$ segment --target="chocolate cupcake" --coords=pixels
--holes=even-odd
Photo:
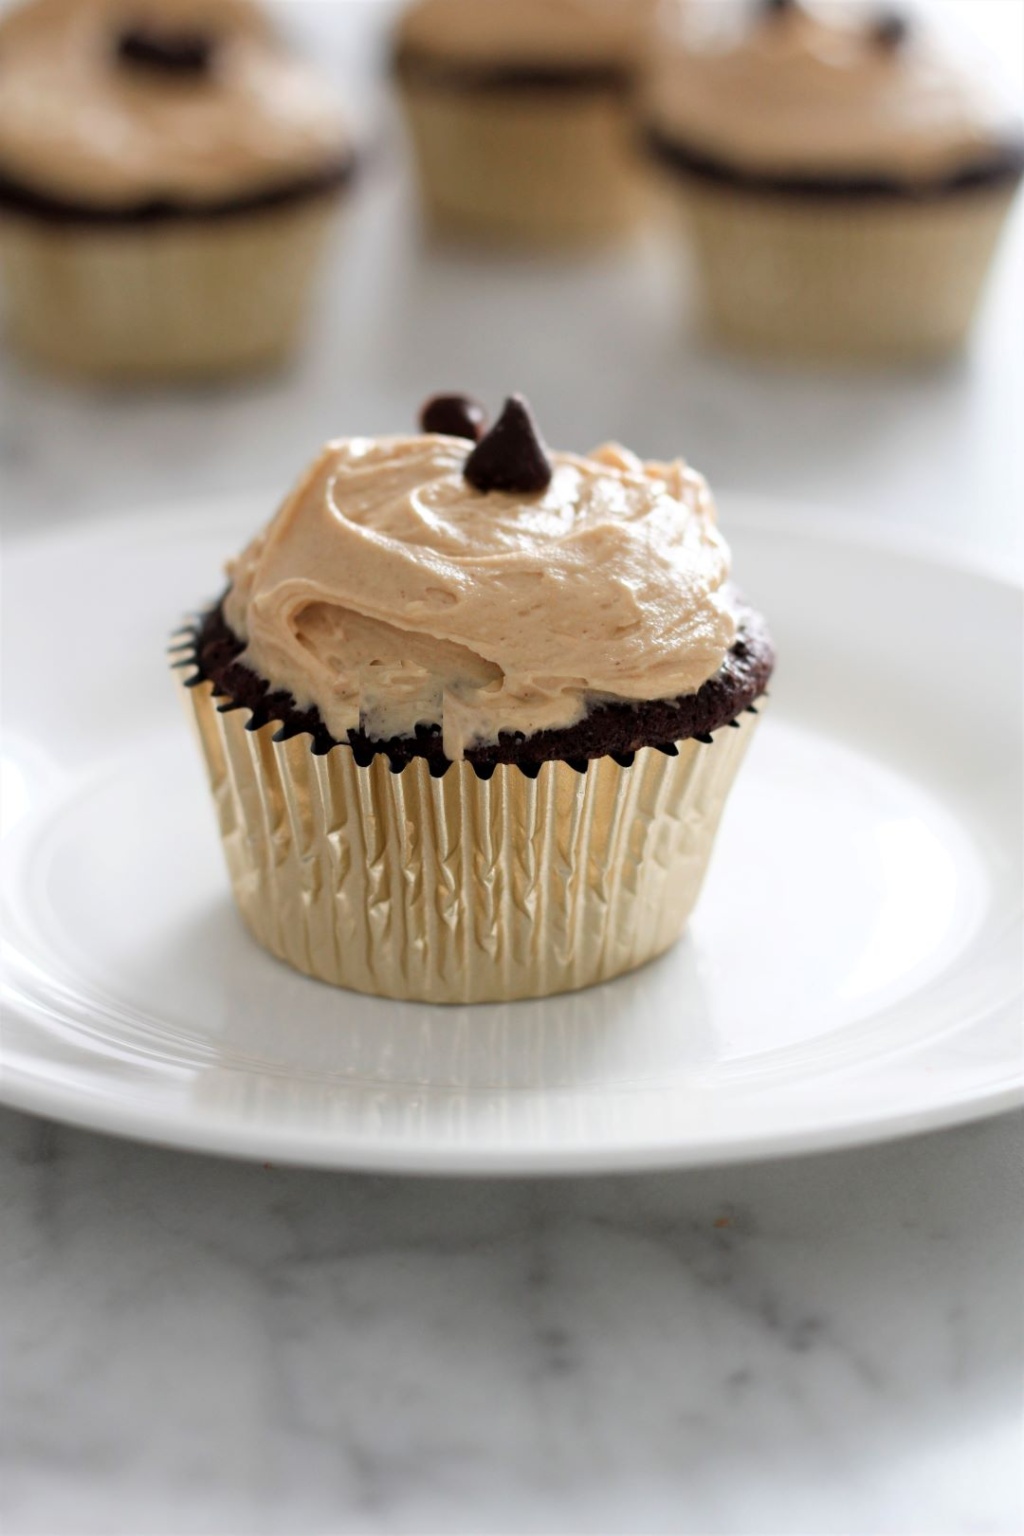
[[[983,67],[944,44],[921,19],[859,6],[835,10],[776,1],[736,14],[723,6],[695,4],[686,10],[673,47],[664,50],[643,104],[647,140],[685,214],[710,327],[723,340],[757,351],[823,358],[912,359],[947,353],[965,340],[1005,217],[1024,168],[1024,137],[1012,111],[999,100]]]
[[[515,396],[481,440],[481,413],[457,398],[431,402],[420,435],[328,443],[269,524],[230,566],[227,593],[182,633],[174,651],[204,751],[235,897],[249,929],[272,953],[322,980],[370,993],[436,1002],[494,1001],[550,994],[599,982],[646,962],[676,940],[696,900],[725,798],[758,718],[774,658],[764,624],[729,585],[729,557],[704,480],[681,462],[647,465],[623,448],[608,445],[585,457],[546,451],[524,401]]]
[[[108,377],[206,376],[276,363],[297,341],[323,247],[354,161],[348,135],[332,96],[307,66],[291,57],[260,9],[244,0],[30,0],[0,21],[0,271],[7,294],[11,340],[24,355],[63,372]]]
[[[433,223],[445,231],[529,245],[556,246],[602,241],[620,235],[635,223],[641,208],[640,183],[628,107],[648,39],[652,0],[430,0],[418,0],[402,15],[394,41],[394,66],[414,146],[425,208]]]

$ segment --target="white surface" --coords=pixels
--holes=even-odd
[[[459,1173],[603,1170],[734,1160],[839,1145],[955,1121],[1020,1102],[1022,1090],[1018,793],[1022,769],[1020,727],[1004,701],[1020,696],[1020,592],[996,579],[777,515],[764,503],[721,508],[745,587],[772,616],[783,664],[725,821],[708,885],[686,939],[663,959],[613,984],[532,1004],[454,1009],[399,1004],[320,987],[258,950],[233,911],[196,756],[167,675],[158,632],[216,588],[223,551],[241,546],[261,516],[257,502],[222,512],[213,506],[23,544],[9,561],[8,642],[21,663],[8,690],[5,757],[10,840],[5,850],[6,1069],[0,1093],[10,1103],[84,1124],[196,1148],[338,1167]],[[949,727],[950,699],[967,695],[987,725],[985,741]],[[69,655],[54,610],[90,645]],[[48,681],[59,674],[69,702],[55,713]],[[871,633],[859,633],[870,596]]]
[[[135,1146],[9,1114],[0,1123],[7,1466],[0,1487],[4,1535],[222,1533],[240,1536],[493,1533],[786,1536],[1015,1536],[1021,1527],[1019,1456],[1022,1237],[1019,1138],[1010,1119],[889,1146],[743,1169],[582,1181],[471,1183],[369,1178],[240,1165]]]
[[[735,1169],[540,1183],[406,1181],[252,1167],[134,1145],[0,1111],[1,1286],[0,1523],[6,1536],[439,1532],[735,1533],[739,1536],[1018,1536],[1024,1517],[1019,1463],[1024,1262],[1020,1116],[881,1147]],[[0,362],[0,503],[9,537],[155,506],[185,495],[283,489],[321,435],[398,427],[437,383],[476,388],[492,403],[515,384],[531,391],[551,439],[577,448],[614,434],[651,453],[685,452],[724,488],[814,501],[870,524],[915,525],[1004,564],[1023,552],[1021,206],[968,360],[915,377],[855,380],[740,367],[678,336],[673,260],[652,243],[575,268],[475,263],[415,244],[396,153],[365,186],[309,350],[291,376],[223,394],[108,396],[55,387]],[[335,21],[378,15],[383,5],[296,4],[288,9],[342,79],[359,77],[358,51]],[[1021,74],[1024,12],[1016,0],[960,0],[959,9],[1001,47],[1003,62]],[[967,699],[955,714],[958,729],[980,729]]]

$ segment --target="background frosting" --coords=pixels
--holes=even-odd
[[[315,704],[336,738],[361,725],[375,739],[410,735],[418,723],[441,723],[447,756],[457,761],[472,744],[491,742],[503,731],[532,732],[577,724],[593,701],[666,699],[693,692],[719,669],[737,633],[726,587],[730,561],[705,481],[683,463],[645,464],[623,449],[609,445],[586,457],[555,453],[552,485],[536,498],[474,491],[461,474],[469,446],[463,439],[431,436],[348,440],[329,444],[270,524],[229,568],[228,623],[248,645],[243,659],[275,687],[290,690],[300,708]]]
[[[191,204],[227,199],[317,174],[345,151],[347,134],[332,93],[303,62],[292,57],[273,32],[260,9],[244,0],[33,0],[0,20],[0,173],[45,193],[113,208],[162,197]],[[209,76],[170,79],[118,62],[115,43],[124,27],[144,23],[212,33],[220,40]]]
[[[747,171],[781,174],[846,173],[935,177],[970,164],[1019,129],[979,61],[962,59],[915,15],[904,43],[889,51],[870,36],[875,10],[865,5],[824,4],[769,17],[739,10],[725,0],[698,0],[682,12],[674,48],[665,53],[648,89],[648,118],[671,139]]]
[[[405,11],[398,26],[399,45],[454,63],[493,65],[535,64],[622,65],[643,51],[657,0],[421,0]]]

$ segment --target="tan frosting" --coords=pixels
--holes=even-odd
[[[228,623],[247,644],[244,660],[275,687],[290,690],[301,708],[317,705],[333,736],[361,725],[374,738],[411,735],[418,723],[441,723],[446,754],[458,761],[469,745],[493,742],[501,731],[532,732],[575,725],[594,701],[666,699],[693,692],[720,668],[737,630],[726,588],[730,560],[704,479],[681,462],[647,465],[619,446],[605,446],[587,457],[555,453],[552,485],[538,497],[476,492],[461,473],[469,445],[456,437],[428,436],[345,440],[329,443],[270,524],[229,568]]]
[[[915,14],[903,45],[888,51],[869,37],[875,10],[862,4],[810,6],[772,17],[741,15],[724,0],[691,0],[678,29],[678,47],[668,50],[649,87],[649,118],[671,138],[746,170],[774,173],[875,173],[912,177],[940,176],[969,162],[1012,130],[1012,115],[992,87],[990,75],[947,45]]]
[[[420,0],[404,13],[398,27],[399,44],[449,62],[471,65],[622,65],[643,52],[657,0]]]
[[[318,173],[345,149],[347,131],[331,92],[303,62],[293,58],[272,31],[260,9],[244,0],[32,0],[0,21],[0,170],[38,191],[115,208],[158,196],[197,204],[245,194]],[[219,40],[212,71],[200,79],[166,77],[118,63],[115,40],[124,26],[141,22],[214,33]]]

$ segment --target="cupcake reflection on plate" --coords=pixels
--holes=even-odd
[[[715,0],[691,0],[654,69],[643,107],[646,139],[685,215],[709,325],[722,340],[750,350],[816,358],[912,359],[948,353],[962,343],[971,324],[1001,229],[1024,167],[1024,139],[1019,121],[995,89],[983,62],[963,56],[916,13],[779,0],[740,9]]]
[[[447,232],[533,246],[583,245],[608,240],[632,228],[643,206],[629,103],[648,45],[655,0],[415,0],[401,17],[394,40],[394,66],[413,142],[425,208],[434,225]]]
[[[353,158],[349,133],[331,93],[308,66],[291,55],[260,8],[243,0],[27,0],[0,20],[0,262],[11,340],[19,351],[41,364],[73,374],[125,378],[217,375],[272,365],[298,341],[316,271]]]
[[[731,586],[729,556],[704,479],[683,463],[648,463],[612,444],[585,455],[547,451],[525,402],[514,396],[488,431],[481,410],[461,396],[429,401],[416,435],[335,440],[324,447],[267,526],[228,567],[229,587],[174,647],[204,754],[235,898],[250,931],[274,954],[323,981],[379,995],[435,1002],[505,1001],[572,990],[634,969],[675,942],[697,899],[726,797],[755,726],[775,658],[762,620]]]

